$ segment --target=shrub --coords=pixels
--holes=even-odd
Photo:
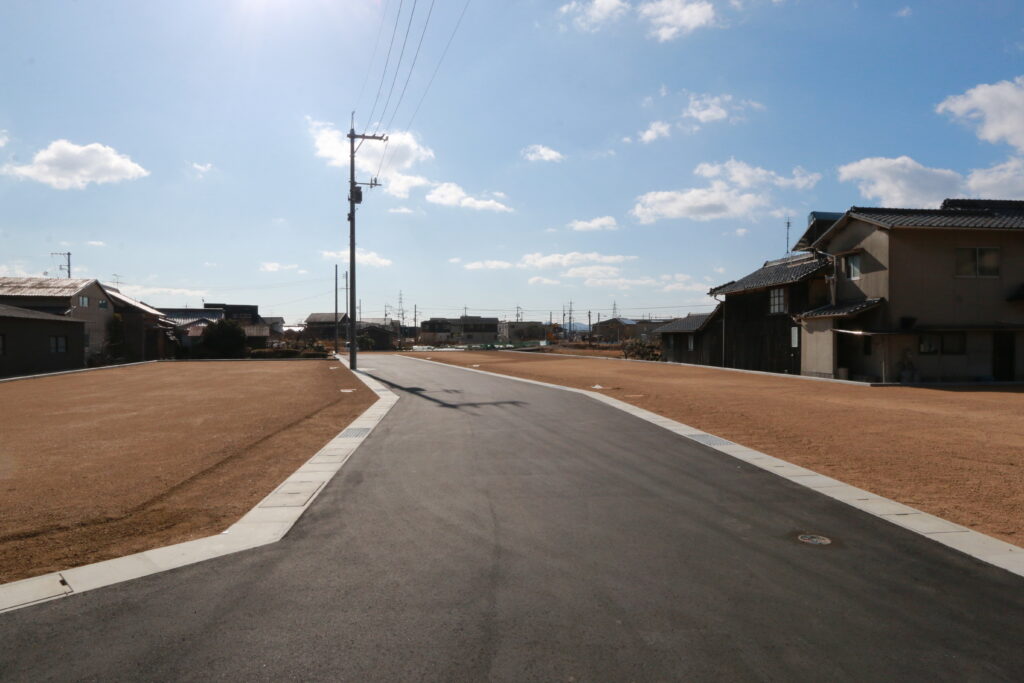
[[[627,341],[623,345],[623,356],[628,359],[647,360],[655,361],[660,360],[661,354],[660,345],[636,339]]]
[[[229,358],[238,358],[244,356],[246,335],[243,329],[236,320],[219,320],[207,326],[202,335],[202,344],[212,357]]]
[[[299,355],[300,358],[318,358],[322,359],[328,357],[328,354],[322,351],[310,350],[303,350]]]
[[[299,357],[300,353],[299,349],[281,348],[271,348],[267,349],[255,349],[250,352],[250,358],[260,358],[264,359],[271,358],[294,358]]]

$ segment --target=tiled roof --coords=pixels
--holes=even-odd
[[[728,294],[769,288],[799,282],[813,275],[827,267],[829,262],[827,258],[811,254],[799,254],[780,259],[766,262],[762,268],[740,279],[710,290],[710,294]]]
[[[0,296],[55,297],[69,297],[73,296],[96,280],[89,279],[50,278],[46,277],[0,277]]]
[[[0,304],[0,318],[34,319],[55,322],[64,322],[84,324],[84,321],[47,313],[4,304]]]
[[[335,321],[335,315],[332,311],[325,313],[311,313],[305,320],[305,324],[333,324]],[[337,320],[339,323],[347,320],[347,314],[343,312],[338,312],[337,316]]]
[[[135,300],[123,294],[117,289],[113,287],[104,286],[104,288],[113,300],[117,303],[134,307],[152,315],[164,317],[163,312],[148,305],[143,302]]]
[[[718,312],[719,308],[717,306],[715,310],[709,313],[690,313],[685,317],[674,320],[667,324],[653,330],[653,334],[677,333],[691,333],[701,330],[714,316]]]
[[[216,309],[183,308],[179,309],[165,309],[163,313],[165,317],[177,326],[186,326],[200,320],[215,321],[220,320],[224,318],[224,311]]]
[[[885,300],[882,298],[873,298],[862,301],[823,306],[803,313],[798,317],[805,319],[820,318],[829,318],[854,317],[881,304]]]
[[[851,217],[860,218],[889,227],[955,228],[976,229],[1024,229],[1024,210],[1017,212],[1010,212],[985,209],[937,209],[933,210],[917,209],[902,209],[851,207],[850,212]]]

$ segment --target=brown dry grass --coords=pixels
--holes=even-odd
[[[1016,544],[1024,545],[1024,391],[1021,387],[962,389],[854,386],[789,377],[756,375],[711,368],[568,357],[563,355],[486,352],[431,354],[409,354],[455,365],[479,365],[478,369],[586,389],[600,383],[602,393],[972,528]]]
[[[234,522],[377,399],[375,395],[339,363],[330,360],[162,363],[0,383],[0,583],[218,533]]]

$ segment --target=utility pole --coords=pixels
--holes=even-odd
[[[399,350],[402,350],[403,333],[404,323],[404,305],[402,292],[400,289],[399,296],[398,312],[399,318]]]
[[[592,331],[591,316],[591,312],[592,311],[588,310],[588,333],[587,337],[588,339],[588,343],[592,343]]]
[[[418,329],[419,331],[418,324],[418,305],[414,304],[414,339],[415,343],[418,343]]]
[[[350,305],[352,309],[356,310],[356,204],[362,203],[362,189],[359,185],[366,185],[372,188],[378,185],[376,178],[371,178],[370,183],[357,183],[355,177],[355,139],[387,141],[387,135],[375,135],[357,134],[354,129],[354,111],[348,136],[350,143],[349,211],[348,215],[349,227],[349,271],[351,275]],[[350,367],[353,371],[357,369],[357,361],[356,322],[350,317],[349,325]]]
[[[573,318],[573,303],[570,299],[569,306],[569,329],[570,337],[574,339]]]
[[[120,288],[121,281],[121,277],[118,273],[113,273],[112,276],[113,279],[115,284],[115,287]]]
[[[338,312],[338,266],[336,263],[334,266],[334,348],[335,354],[338,354],[338,343],[339,329]]]
[[[786,222],[786,236],[785,255],[788,255],[790,252],[790,226],[791,224],[790,219],[787,215]]]
[[[66,258],[66,266],[59,266],[59,269],[64,271],[66,273],[66,277],[70,279],[72,277],[71,264],[71,252],[52,252],[50,256],[62,256]]]

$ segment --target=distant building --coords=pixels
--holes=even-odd
[[[652,334],[654,330],[668,323],[671,319],[662,318],[654,319],[634,319],[619,317],[615,317],[592,324],[591,334],[592,340],[613,343],[636,339],[649,340],[657,335]]]
[[[258,305],[243,305],[216,303],[204,303],[204,309],[215,309],[224,311],[224,315],[225,319],[237,321],[242,326],[263,324],[263,320],[259,314],[258,309]]]
[[[337,321],[337,330],[339,339],[348,339],[349,316],[343,312],[338,312],[337,319],[332,311],[326,313],[311,313],[305,320],[304,334],[310,338],[322,340],[333,340],[335,332],[335,321]]]
[[[422,322],[420,328],[420,341],[424,344],[442,344],[446,343],[457,344],[492,344],[497,342],[499,338],[499,321],[497,317],[492,318],[477,316],[461,316],[457,318],[431,318]]]
[[[0,277],[0,303],[40,312],[69,317],[84,322],[84,341],[81,361],[86,362],[93,357],[103,356],[107,349],[108,327],[114,312],[109,295],[96,279],[47,278],[43,277]]]
[[[542,340],[546,339],[545,323],[537,321],[501,321],[498,325],[498,339],[502,342],[518,342]]]
[[[164,312],[125,295],[118,288],[104,285],[117,314],[121,315],[124,347],[121,351],[125,360],[138,361],[159,359],[173,356],[177,340],[174,333],[174,323],[165,316]]]
[[[716,366],[721,366],[722,346],[721,305],[709,313],[691,313],[655,329],[653,333],[661,337],[662,356],[665,361]]]
[[[78,369],[85,366],[85,320],[7,305],[0,303],[0,377],[5,377]]]

